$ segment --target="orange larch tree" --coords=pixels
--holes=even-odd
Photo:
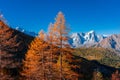
[[[42,79],[45,77],[43,75],[42,62],[39,61],[43,59],[42,58],[40,51],[41,52],[39,48],[41,48],[38,46],[43,44],[41,40],[40,42],[40,40],[37,36],[37,38],[35,38],[33,42],[32,42],[28,51],[25,56],[25,60],[23,62],[23,72],[22,70],[21,74],[24,78],[26,80],[35,80]]]
[[[46,46],[46,44],[44,40],[44,35],[43,31],[40,31],[39,35],[37,35],[39,36],[35,38],[32,42],[27,53],[26,52],[25,60],[23,62],[23,72],[22,70],[21,74],[26,80],[46,80],[45,73],[44,68],[45,70],[44,61],[44,50]]]
[[[69,44],[68,45],[68,40],[69,30],[70,30],[66,25],[65,19],[63,13],[61,12],[60,11],[55,19],[56,20],[54,24],[53,23],[52,31],[50,31],[54,33],[52,34],[54,38],[53,39],[53,44],[58,47],[58,51],[60,54],[58,62],[59,62],[59,68],[60,72],[59,70],[60,76],[60,78],[61,80],[65,78],[63,74],[65,70],[66,69],[62,67],[64,67],[63,62],[65,60],[62,60],[64,55],[67,49],[68,50],[70,51]]]

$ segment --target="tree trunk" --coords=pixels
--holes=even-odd
[[[45,70],[44,66],[45,68],[44,63],[44,51],[42,51],[42,60],[43,72],[43,80],[45,80],[45,73],[44,68]]]
[[[63,56],[62,47],[62,38],[61,29],[60,32],[60,46],[61,44],[60,51],[60,80],[62,80],[63,77],[62,72],[62,54]]]
[[[60,80],[62,80],[62,51],[60,54]]]

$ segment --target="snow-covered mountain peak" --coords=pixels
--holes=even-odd
[[[70,37],[69,35],[69,41],[68,42],[71,46],[72,47],[76,48],[77,47],[97,47],[110,48],[120,51],[120,34],[118,35],[115,34],[111,35],[104,35],[106,34],[100,35],[96,34],[94,30],[92,30],[86,33],[81,33],[83,32],[79,33],[72,33]],[[35,36],[39,35],[34,32],[27,31],[19,27],[16,27],[15,29],[22,32],[35,37]]]
[[[103,37],[108,37],[112,35],[109,35],[103,34]]]
[[[101,35],[97,35],[94,30],[92,30],[86,33],[73,33],[70,38],[71,38],[71,42],[73,43],[69,43],[73,45],[71,46],[78,47],[87,45],[88,46],[92,46],[98,42],[104,39],[105,38]]]
[[[96,31],[92,30],[88,32],[86,33],[88,34],[94,34],[95,32]]]

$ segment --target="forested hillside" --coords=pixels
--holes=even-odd
[[[0,21],[0,76],[1,76],[0,80],[9,80],[9,79],[11,80],[12,77],[11,76],[17,77],[15,76],[19,75],[19,72],[18,72],[20,68],[22,65],[22,59],[24,59],[24,56],[28,48],[29,43],[33,40],[33,37],[30,36],[15,30],[7,26],[9,25],[6,24],[2,21]]]

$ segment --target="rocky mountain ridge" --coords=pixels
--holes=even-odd
[[[82,47],[98,47],[109,48],[114,49],[120,51],[120,34],[114,34],[107,36],[109,35],[101,35],[95,34],[97,33],[93,30],[90,31],[85,33],[81,32],[82,33],[72,33],[69,37],[69,41],[68,42],[71,46],[71,47],[75,48]],[[30,32],[21,28],[17,27],[16,26],[16,30],[20,31],[24,33],[35,37],[35,36],[39,35],[38,34],[34,32]]]
[[[77,47],[83,47],[84,46],[89,47],[94,45],[101,41],[105,38],[106,38],[106,37],[102,35],[98,35],[94,32],[96,31],[91,30],[93,31],[90,31],[86,33],[73,33],[70,37],[71,41],[70,39],[71,43],[70,41],[71,46],[76,48]]]

